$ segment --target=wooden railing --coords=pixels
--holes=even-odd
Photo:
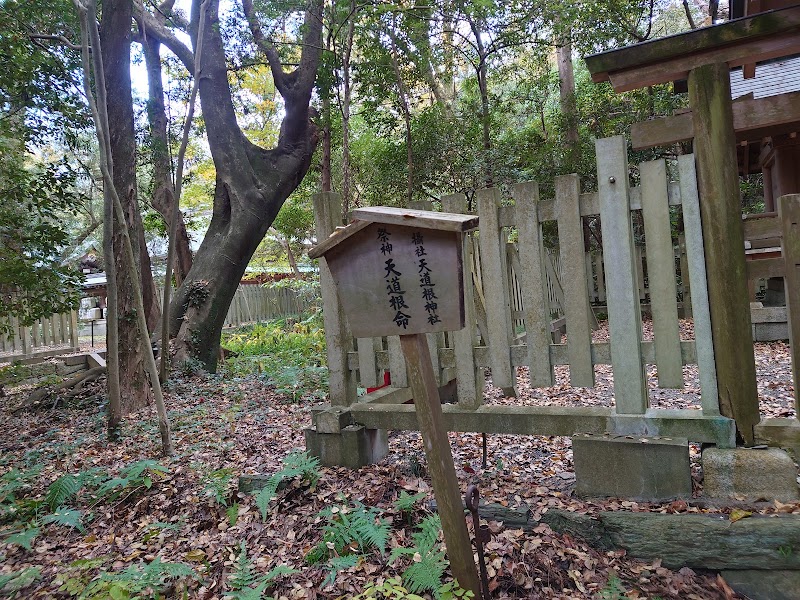
[[[61,354],[75,351],[79,348],[78,335],[78,312],[74,310],[67,313],[53,315],[38,320],[31,326],[21,326],[15,318],[11,317],[12,333],[10,337],[0,335],[0,362],[10,362],[43,356]]]

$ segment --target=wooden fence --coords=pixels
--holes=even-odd
[[[456,380],[458,404],[443,407],[446,425],[450,430],[545,435],[571,435],[577,432],[677,436],[727,447],[734,443],[734,420],[720,416],[709,312],[703,244],[693,155],[679,157],[680,182],[669,183],[664,160],[641,163],[641,185],[629,189],[626,143],[621,136],[597,141],[599,193],[581,193],[577,175],[557,177],[555,200],[540,199],[536,183],[515,185],[510,206],[495,188],[477,191],[480,231],[466,236],[463,255],[465,270],[465,301],[467,325],[462,331],[429,335],[429,344],[439,385]],[[350,412],[353,421],[374,429],[417,429],[414,406],[404,404],[411,397],[398,337],[351,340],[329,274],[321,263],[321,278],[330,374],[330,400],[333,407]],[[484,371],[489,368],[493,384],[512,395],[517,385],[517,367],[527,366],[531,387],[553,386],[555,365],[568,365],[572,387],[592,387],[595,383],[594,365],[610,363],[614,377],[613,407],[561,407],[484,405]],[[659,387],[683,388],[683,365],[698,364],[701,390],[700,410],[664,410],[650,407],[645,369],[645,364],[657,365]],[[695,340],[679,339],[676,263],[684,262],[693,306]],[[600,277],[591,269],[584,250],[582,218],[600,214],[603,230],[602,256],[606,267]],[[610,334],[609,342],[592,342],[593,317],[590,288],[606,295]],[[319,194],[315,202],[319,239],[324,239],[338,223],[335,194]],[[670,226],[670,207],[682,207],[684,224],[685,261],[676,261]],[[630,211],[641,211],[645,230],[648,290],[643,289],[642,258],[634,242]],[[640,302],[645,292],[650,294],[654,341],[642,341]],[[543,248],[542,223],[557,220],[559,247],[557,259]],[[552,338],[553,308],[561,304],[566,325],[567,343]],[[359,399],[356,387],[375,387],[384,371],[391,371],[392,386]],[[465,197],[458,195],[441,198],[446,212],[465,212]],[[509,231],[516,228],[516,242],[509,242]]]
[[[37,357],[68,353],[79,349],[78,334],[78,312],[74,310],[67,313],[53,315],[37,320],[34,325],[27,327],[21,326],[15,318],[11,319],[13,333],[11,337],[0,335],[0,362],[10,362]]]
[[[311,309],[311,302],[307,297],[300,293],[287,287],[267,287],[257,284],[239,284],[226,316],[224,327],[237,327],[248,323],[300,315]],[[163,298],[163,288],[157,287],[159,304]]]
[[[251,284],[243,284],[238,287],[228,311],[225,322],[225,327],[236,327],[243,324],[266,320],[299,315],[310,310],[310,302],[296,291],[286,287],[274,288]]]
[[[12,317],[12,337],[0,336],[0,363],[69,353],[79,350],[79,322],[77,310],[67,313],[54,315],[38,320],[33,326],[23,327]],[[311,303],[307,297],[289,288],[274,288],[251,284],[243,284],[238,287],[226,318],[225,327],[236,327],[244,324],[266,320],[300,315],[311,309]],[[163,290],[158,288],[159,301],[163,296]]]

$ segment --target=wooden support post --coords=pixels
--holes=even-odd
[[[718,63],[698,67],[690,71],[688,81],[690,106],[692,110],[695,136],[694,145],[708,280],[708,291],[721,413],[725,416],[735,418],[738,433],[749,446],[754,443],[754,426],[760,421],[745,259],[739,183],[728,64]]]
[[[320,259],[320,283],[324,309],[323,314],[328,359],[329,379],[329,399],[332,406],[348,406],[356,400],[356,390],[355,379],[349,369],[347,362],[347,354],[352,348],[352,338],[337,293],[334,280],[325,260]],[[327,192],[314,195],[314,207],[317,238],[320,242],[328,238],[339,222],[338,217],[341,212],[341,201],[340,196]]]
[[[800,194],[792,194],[778,198],[778,212],[782,227],[782,253],[785,263],[784,284],[786,295],[787,314],[792,356],[792,368],[795,398],[795,407],[796,415],[800,415]]]
[[[481,590],[475,565],[471,543],[465,522],[463,504],[446,429],[443,424],[442,408],[434,375],[426,336],[422,334],[400,335],[400,342],[408,367],[410,384],[415,402],[415,408],[441,522],[452,572],[461,587],[474,593],[476,598],[481,598]]]

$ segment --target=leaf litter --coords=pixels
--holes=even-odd
[[[287,486],[278,496],[264,522],[253,495],[236,492],[236,477],[219,477],[224,489],[209,490],[210,473],[274,474],[290,451],[304,448],[303,430],[311,424],[310,410],[323,404],[280,395],[262,377],[176,376],[166,394],[178,457],[158,460],[168,471],[153,479],[148,489],[83,508],[87,515],[83,531],[45,524],[28,549],[16,544],[0,544],[0,575],[35,566],[42,576],[22,592],[24,598],[69,597],[59,590],[76,560],[92,559],[105,570],[120,570],[143,561],[183,562],[192,566],[198,578],[185,581],[189,598],[222,599],[243,541],[255,569],[262,575],[282,564],[297,571],[277,579],[269,594],[278,599],[330,599],[354,597],[369,584],[402,573],[402,566],[374,553],[337,575],[332,585],[324,568],[306,563],[305,555],[321,541],[321,509],[358,502],[382,509],[393,520],[388,548],[408,544],[414,529],[392,504],[399,496],[423,492],[433,499],[418,432],[389,432],[389,455],[377,464],[354,470],[338,467],[320,468],[321,479],[312,487]],[[582,541],[539,524],[531,531],[507,528],[500,522],[490,522],[492,537],[485,550],[493,598],[600,598],[617,584],[626,598],[734,599],[738,597],[715,572],[664,568],[658,560],[650,562],[627,557],[624,550],[600,552]],[[477,482],[484,502],[532,512],[534,519],[552,508],[591,514],[603,510],[673,513],[719,512],[736,521],[747,513],[800,513],[800,503],[778,503],[732,509],[685,501],[653,504],[614,499],[587,501],[574,497],[574,473],[570,438],[488,435],[488,468],[482,468],[482,436],[472,433],[449,433],[449,437],[461,488]],[[106,442],[102,381],[91,385],[67,407],[40,413],[13,413],[14,390],[2,405],[0,475],[37,465],[42,469],[26,493],[31,498],[44,499],[48,486],[62,475],[97,468],[115,476],[132,463],[158,456],[158,431],[154,409],[146,409],[124,422],[121,444]],[[596,366],[596,388],[569,388],[567,367],[556,367],[556,385],[548,389],[530,389],[525,368],[518,369],[519,397],[507,398],[487,381],[486,403],[609,406],[612,396],[610,367]],[[788,344],[774,342],[755,344],[762,416],[794,417]],[[683,390],[656,390],[653,368],[647,368],[652,404],[660,408],[700,407],[696,367],[686,366]],[[691,446],[696,495],[701,492],[698,446]],[[594,333],[595,341],[607,339],[607,326]],[[683,322],[682,335],[689,335],[690,322]]]

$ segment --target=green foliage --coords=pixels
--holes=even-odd
[[[627,597],[626,591],[620,579],[616,575],[611,574],[604,588],[599,593],[601,600],[625,600]]]
[[[17,533],[12,534],[6,537],[3,541],[3,543],[17,545],[29,551],[32,549],[32,541],[38,536],[41,531],[39,527],[27,527]]]
[[[351,600],[424,600],[421,596],[411,593],[403,586],[399,577],[386,579],[383,583],[369,586],[361,593]]]
[[[410,591],[415,593],[428,591],[436,592],[442,584],[441,580],[448,565],[444,552],[438,540],[441,529],[441,522],[438,515],[429,515],[418,526],[418,531],[413,534],[412,539],[414,543],[411,548],[395,547],[390,554],[390,563],[403,556],[410,556],[414,559],[410,566],[404,571],[402,578],[404,583]]]
[[[296,452],[289,453],[283,460],[283,467],[269,478],[265,487],[256,494],[255,500],[264,521],[267,517],[271,500],[276,497],[276,493],[279,487],[290,480],[296,479],[301,483],[313,488],[320,478],[319,461],[317,457],[310,456],[307,452]]]
[[[12,593],[17,592],[29,586],[42,577],[40,567],[29,567],[21,570],[5,574],[0,574],[0,592],[4,592]]]
[[[334,583],[336,573],[340,570],[353,567],[358,563],[361,557],[374,550],[384,554],[390,531],[388,520],[381,518],[381,511],[374,507],[367,507],[357,502],[351,507],[346,505],[329,507],[320,511],[319,516],[326,520],[323,529],[322,541],[307,554],[306,559],[310,564],[324,563],[331,573],[325,582]]]
[[[303,321],[297,322],[281,319],[242,328],[235,333],[226,335],[222,344],[239,355],[226,361],[225,368],[230,374],[237,375],[256,372],[262,373],[274,384],[277,391],[290,397],[295,401],[305,397],[324,398],[328,384],[328,371],[325,363],[326,355],[324,331],[319,316],[313,316]]]
[[[234,477],[234,472],[232,468],[222,468],[210,472],[203,477],[204,489],[205,494],[212,497],[217,504],[227,507],[228,505],[229,486]]]
[[[169,473],[169,469],[151,458],[135,462],[121,470],[119,477],[108,479],[99,486],[96,493],[98,499],[117,500],[124,494],[131,494],[152,487],[153,479],[162,477]]]
[[[79,198],[72,192],[75,176],[67,162],[37,165],[19,144],[5,136],[1,111],[0,114],[0,197],[4,198],[0,206],[0,336],[12,333],[10,317],[17,317],[22,325],[31,325],[40,317],[67,311],[77,307],[83,275],[59,263],[59,252],[70,241],[62,225],[63,213],[74,212]]]
[[[394,502],[394,507],[399,511],[404,513],[410,511],[415,505],[426,497],[426,493],[422,492],[412,495],[408,494],[406,490],[402,490],[398,498]]]
[[[132,598],[162,598],[161,593],[169,586],[181,580],[198,578],[193,569],[187,564],[178,562],[174,563],[164,562],[157,556],[152,562],[132,564],[122,571],[101,571],[99,575],[91,579],[84,587],[80,584],[86,580],[87,571],[96,567],[96,562],[72,563],[77,573],[62,584],[60,589],[81,600],[126,600]]]
[[[229,589],[223,596],[234,600],[260,600],[265,599],[266,591],[274,580],[281,576],[298,572],[281,564],[264,575],[257,575],[254,566],[247,556],[245,542],[241,540],[239,553],[232,572],[227,581]]]
[[[44,516],[41,520],[43,524],[50,524],[50,523],[75,529],[81,532],[85,531],[82,521],[83,515],[81,511],[64,506],[60,506],[52,513]]]

